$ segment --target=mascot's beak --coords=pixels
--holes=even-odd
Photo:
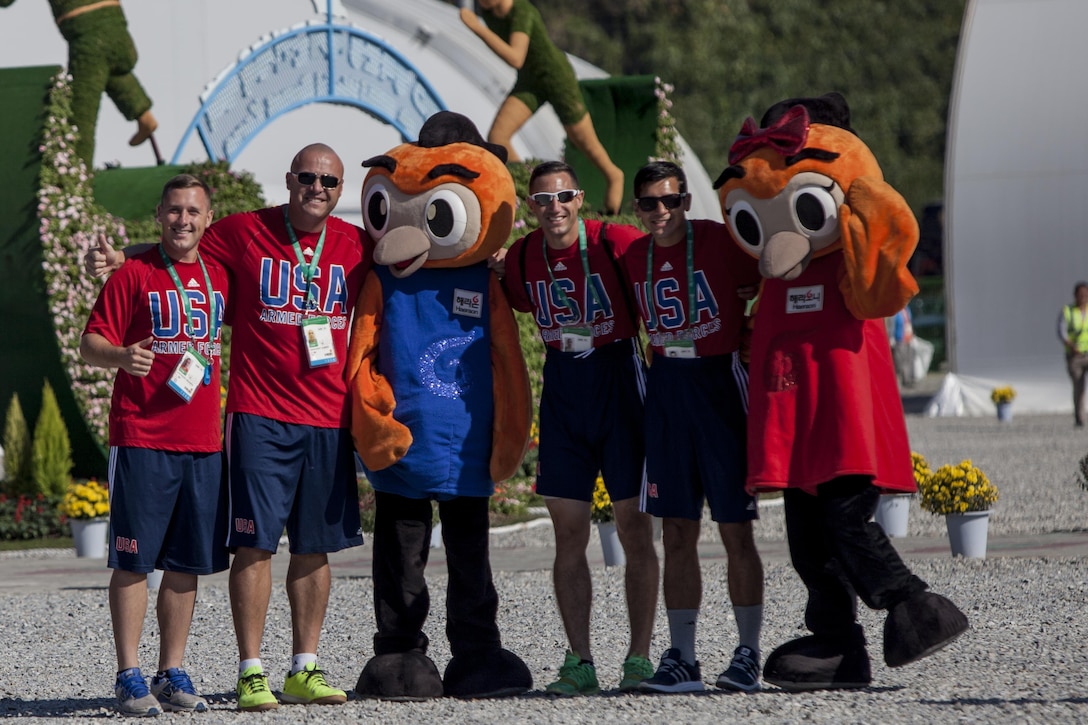
[[[812,249],[807,237],[792,231],[776,232],[768,239],[760,256],[759,269],[762,276],[766,278],[790,280],[797,278],[803,271],[812,258]]]
[[[373,256],[375,264],[389,266],[394,278],[404,278],[411,275],[426,262],[431,247],[429,239],[421,230],[408,226],[391,229],[376,245]]]

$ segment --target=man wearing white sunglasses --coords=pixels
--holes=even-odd
[[[644,478],[643,407],[645,368],[636,343],[638,317],[617,259],[641,233],[633,227],[580,219],[583,196],[574,171],[567,164],[552,161],[536,166],[530,177],[528,204],[541,227],[513,244],[506,256],[504,286],[514,309],[533,314],[547,349],[540,413],[539,459],[536,489],[544,497],[555,528],[556,552],[553,575],[556,597],[570,647],[557,679],[545,687],[548,693],[566,696],[597,693],[599,685],[590,648],[591,581],[586,554],[590,530],[591,503],[597,477],[601,473],[613,503],[618,533],[627,558],[626,585],[631,641],[618,687],[624,691],[636,689],[640,681],[654,673],[648,654],[657,597],[659,569],[650,517],[639,511]]]

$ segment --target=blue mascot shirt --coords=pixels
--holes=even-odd
[[[485,262],[465,268],[443,269],[421,268],[405,279],[394,278],[385,265],[374,268],[382,287],[383,308],[378,350],[378,371],[390,382],[396,401],[394,418],[410,429],[414,440],[403,459],[387,469],[366,474],[374,489],[407,497],[447,499],[454,496],[489,496],[494,492],[489,470],[494,409],[491,361],[488,287],[490,274]]]

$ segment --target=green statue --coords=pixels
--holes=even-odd
[[[96,124],[102,92],[106,92],[126,119],[136,121],[139,128],[129,142],[134,147],[148,140],[159,124],[150,112],[152,101],[132,72],[137,60],[136,48],[128,31],[127,22],[118,0],[50,0],[50,5],[56,24],[68,44],[68,72],[72,77],[73,98],[72,103],[73,122],[80,132],[76,150],[90,168],[93,163]],[[15,0],[0,0],[0,7],[11,6]]]

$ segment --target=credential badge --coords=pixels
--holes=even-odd
[[[482,308],[484,295],[480,292],[476,292],[460,289],[454,289],[453,310],[454,314],[476,318],[481,318],[482,314]]]
[[[787,289],[786,312],[788,314],[822,311],[824,302],[824,285],[819,285]]]

